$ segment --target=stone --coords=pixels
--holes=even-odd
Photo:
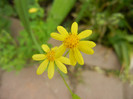
[[[83,79],[83,83],[79,83],[77,86],[76,92],[81,98],[82,99],[124,99],[123,96],[123,84],[119,79],[112,77],[108,77],[102,74],[95,72],[91,71],[87,70],[89,71],[85,70],[87,71],[83,71],[82,75]]]
[[[124,88],[123,92],[124,90],[124,99],[133,99],[133,85],[129,85],[128,83],[125,83]]]
[[[55,74],[53,79],[49,80],[46,72],[42,75],[41,76],[36,75],[36,71],[35,67],[27,67],[29,68],[25,68],[17,74],[14,73],[16,72],[4,72],[2,78],[1,86],[0,90],[1,96],[0,94],[0,99],[70,99],[70,94],[63,81],[60,76],[56,73]]]
[[[11,18],[11,24],[10,28],[12,36],[13,36],[15,40],[19,34],[20,30],[24,30],[24,28],[21,24],[19,20],[14,18]]]

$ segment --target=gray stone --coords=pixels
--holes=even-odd
[[[90,71],[86,71],[88,70],[85,71],[82,73],[83,79],[84,82],[79,84],[78,86],[77,84],[77,89],[76,93],[83,99],[124,99],[123,96],[123,85],[121,81],[120,81],[116,78],[110,77],[106,77],[105,75],[98,73]]]
[[[124,93],[124,99],[133,99],[133,85],[128,84],[130,83],[125,83],[124,86],[123,95]]]
[[[30,67],[23,69],[20,73],[16,75],[15,72],[5,72],[2,77],[1,88],[0,90],[1,94],[0,99],[69,99],[70,97],[70,95],[67,88],[66,87],[64,83],[60,77],[60,76],[55,73],[54,78],[50,80],[48,79],[47,74],[48,73],[45,73],[41,76],[36,75],[36,71],[35,67]]]
[[[19,34],[20,30],[24,30],[24,29],[19,20],[14,18],[11,18],[11,24],[10,28],[12,36],[13,36],[15,40],[16,38]]]

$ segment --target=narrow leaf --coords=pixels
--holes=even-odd
[[[27,32],[30,32],[30,27],[28,13],[28,0],[15,0],[15,5],[16,9],[21,21],[22,21],[23,25]]]
[[[68,14],[72,8],[75,3],[76,0],[54,0],[50,13],[48,14],[47,23],[47,29],[48,31],[46,32],[50,33],[55,30],[57,26],[61,24],[61,23]]]
[[[127,75],[129,72],[130,59],[130,55],[129,51],[130,53],[128,45],[126,42],[121,42],[122,54],[123,59],[123,63],[125,67],[125,70],[124,70]]]

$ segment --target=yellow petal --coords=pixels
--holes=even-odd
[[[59,47],[56,51],[55,56],[57,58],[63,55],[66,50],[66,48],[63,44],[60,46]]]
[[[38,74],[36,75],[41,75],[46,69],[49,61],[47,59],[43,61],[38,68],[36,72]]]
[[[87,54],[92,54],[90,55],[94,54],[94,50],[92,49],[88,46],[84,46],[80,45],[82,46],[78,46],[79,50]]]
[[[50,48],[45,44],[44,44],[41,46],[42,48],[45,52],[49,52],[50,50]]]
[[[67,38],[63,35],[56,33],[51,33],[51,37],[55,39],[60,41],[64,41],[65,38]]]
[[[92,41],[80,41],[79,43],[79,47],[85,47],[83,46],[87,47],[85,46],[92,48],[96,46],[96,44]]]
[[[55,51],[59,48],[56,46],[55,47],[51,49],[51,50]]]
[[[61,56],[62,57],[58,58],[59,61],[65,64],[70,65],[71,65],[70,61],[71,60],[65,57]]]
[[[66,74],[67,73],[67,69],[65,65],[64,64],[57,60],[55,62],[57,66],[60,70]]]
[[[64,27],[60,26],[58,26],[57,29],[59,33],[63,35],[68,36],[68,32],[67,31]]]
[[[83,31],[79,34],[78,35],[79,39],[82,39],[87,37],[91,35],[92,34],[92,30],[85,30]]]
[[[48,78],[51,79],[53,78],[54,72],[54,61],[50,61],[48,69]]]
[[[43,60],[47,57],[43,54],[36,54],[32,56],[32,59],[38,61]]]
[[[71,30],[72,34],[77,34],[78,30],[78,24],[75,22],[74,22],[71,27]]]
[[[82,56],[80,52],[77,48],[74,48],[74,56],[76,60],[77,60],[80,65],[83,65],[84,63],[83,57]]]
[[[76,64],[76,60],[74,56],[74,53],[72,49],[70,49],[69,54],[70,61],[73,66],[77,65]]]

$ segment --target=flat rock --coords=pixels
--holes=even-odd
[[[20,73],[16,75],[15,72],[4,72],[2,78],[0,90],[1,96],[0,94],[0,99],[70,99],[70,95],[67,88],[66,87],[64,83],[60,77],[60,76],[55,73],[54,78],[50,80],[48,79],[47,74],[48,73],[45,73],[41,76],[36,75],[36,71],[35,67],[27,67],[29,68],[24,68]]]
[[[86,71],[88,70],[84,71],[82,74],[83,78],[83,83],[78,84],[77,87],[76,93],[82,98],[80,99],[124,99],[123,96],[123,84],[120,80],[119,82],[119,79],[112,77],[106,77],[105,75],[98,73],[90,71]],[[126,97],[125,99],[127,99]]]
[[[133,85],[128,85],[130,84],[126,83],[124,85],[124,91],[123,89],[124,94],[123,92],[124,96],[124,99],[133,99]]]

